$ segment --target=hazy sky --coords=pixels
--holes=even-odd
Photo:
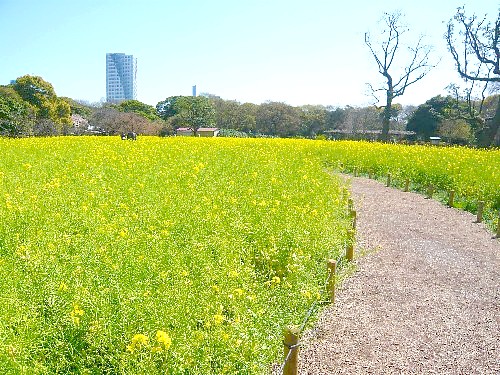
[[[443,39],[447,22],[455,13],[457,7],[465,4],[467,14],[489,15],[490,20],[495,18],[499,7],[498,0],[354,0],[350,1],[320,0],[155,0],[0,0],[0,84],[8,84],[11,80],[26,74],[37,75],[52,83],[58,95],[96,102],[105,97],[105,57],[107,52],[120,52],[134,55],[138,60],[138,100],[153,105],[171,95],[190,95],[192,86],[197,85],[198,93],[205,92],[242,102],[282,101],[292,105],[312,104],[335,105],[369,105],[373,100],[367,95],[366,82],[377,83],[380,79],[375,62],[364,43],[364,33],[368,31],[375,37],[380,29],[379,22],[384,12],[401,11],[410,30],[402,42],[411,45],[421,33],[426,35],[426,42],[434,47],[432,60],[441,62],[428,76],[408,89],[404,96],[397,101],[404,104],[419,104],[436,95],[445,93],[445,87],[452,82],[460,82]]]

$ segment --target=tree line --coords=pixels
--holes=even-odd
[[[417,107],[400,105],[394,100],[404,94],[407,87],[420,81],[434,65],[430,60],[430,49],[421,39],[408,50],[397,71],[396,67],[404,36],[408,30],[402,22],[400,14],[385,14],[383,26],[378,40],[369,33],[365,33],[365,43],[372,55],[382,78],[378,85],[368,84],[373,97],[384,94],[386,105],[361,107],[336,107],[315,105],[293,106],[280,102],[267,102],[260,105],[227,100],[211,94],[197,96],[171,96],[160,102],[154,107],[136,100],[129,100],[118,104],[104,103],[88,103],[57,96],[52,85],[41,77],[26,75],[18,78],[12,84],[0,87],[0,135],[12,137],[81,134],[116,134],[128,132],[151,135],[172,135],[180,127],[190,127],[195,134],[200,127],[218,127],[222,136],[318,137],[331,130],[353,135],[371,131],[379,131],[381,140],[389,141],[391,130],[407,130],[415,133],[415,138],[424,140],[431,136],[440,136],[448,142],[483,146],[500,145],[500,96],[494,93],[499,90],[500,74],[500,12],[495,22],[473,16],[467,17],[464,8],[458,8],[456,15],[449,21],[445,37],[449,51],[454,58],[458,74],[463,84],[451,84],[448,88],[449,95],[434,97]],[[457,30],[460,40],[456,40]]]

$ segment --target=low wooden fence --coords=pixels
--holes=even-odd
[[[330,259],[326,260],[326,265],[327,275],[324,285],[324,289],[328,297],[327,301],[314,301],[306,313],[300,326],[289,326],[285,327],[283,335],[284,355],[284,359],[280,368],[280,373],[284,375],[296,375],[298,371],[299,352],[301,345],[300,336],[318,303],[326,303],[333,304],[335,301],[336,283],[339,271],[347,264],[354,260],[354,248],[353,241],[355,233],[357,216],[352,199],[348,199],[348,215],[351,219],[351,227],[347,236],[351,239],[346,245],[342,254],[336,259]]]

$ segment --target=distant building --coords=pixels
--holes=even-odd
[[[127,55],[123,53],[106,53],[106,101],[116,103],[126,100],[137,99],[137,87],[136,83],[137,65],[137,60],[131,55]]]
[[[176,130],[176,135],[179,136],[193,136],[194,134],[192,129],[188,127],[181,127]]]
[[[439,145],[441,140],[441,138],[436,136],[431,136],[430,138],[429,136],[430,143],[433,145]]]
[[[199,128],[197,131],[197,135],[200,137],[217,137],[219,130],[218,128]]]
[[[203,128],[203,127],[197,129],[196,134],[198,137],[217,137],[219,133],[219,129],[217,128]],[[192,128],[186,127],[181,127],[176,130],[176,135],[179,136],[194,136],[194,133]]]

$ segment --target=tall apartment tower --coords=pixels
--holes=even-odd
[[[137,65],[137,60],[131,55],[127,55],[123,53],[106,53],[106,94],[107,102],[111,102],[115,103],[123,101],[137,98],[137,87],[136,83]]]

